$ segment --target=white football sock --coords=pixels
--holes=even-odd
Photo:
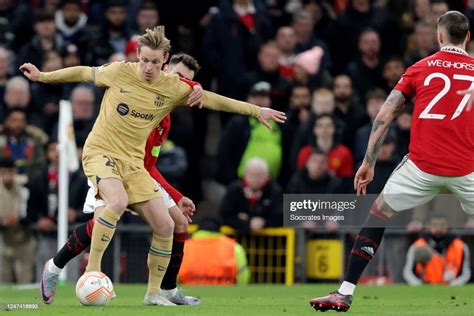
[[[165,292],[171,297],[172,297],[176,295],[178,291],[177,288],[173,288],[175,289],[165,290],[161,289],[163,290],[160,291]]]
[[[59,274],[62,270],[62,269],[58,267],[54,264],[54,260],[52,259],[50,259],[47,265],[48,270],[50,273]]]
[[[338,290],[339,293],[343,295],[353,295],[356,285],[346,281],[344,281],[341,285],[339,289]]]

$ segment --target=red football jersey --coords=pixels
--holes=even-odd
[[[158,126],[159,127],[154,128],[149,137],[146,144],[145,153],[144,163],[145,167],[152,177],[160,184],[176,203],[178,203],[180,199],[184,196],[164,179],[164,178],[156,168],[156,164],[160,150],[161,146],[166,139],[169,133],[171,125],[171,121],[170,114],[167,114],[161,121]]]
[[[147,140],[145,151],[144,164],[145,167],[150,174],[163,188],[177,204],[184,196],[170,184],[166,180],[156,168],[156,164],[159,154],[161,146],[168,136],[171,125],[171,117],[169,113],[160,121],[158,126],[153,129]],[[180,80],[193,87],[200,84],[180,76]]]
[[[394,89],[401,91],[404,95],[416,98],[413,112],[409,150],[409,157],[422,171],[435,175],[450,176],[461,176],[472,173],[474,169],[474,111],[468,112],[464,110],[466,106],[469,96],[458,95],[456,91],[467,89],[474,86],[474,60],[464,50],[454,47],[444,47],[438,52],[420,61],[408,68]]]

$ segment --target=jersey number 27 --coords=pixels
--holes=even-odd
[[[444,82],[444,86],[442,90],[432,99],[428,105],[420,115],[419,118],[422,119],[435,119],[442,120],[447,116],[444,114],[440,114],[430,113],[433,108],[440,99],[448,93],[451,88],[451,82],[450,78],[446,75],[442,73],[437,72],[431,74],[427,76],[424,82],[424,86],[428,86],[433,78],[441,78]],[[453,120],[459,116],[464,109],[471,95],[465,94],[452,116],[450,120]],[[469,88],[470,89],[474,87],[474,76],[455,74],[453,76],[453,80],[469,81],[471,84]]]

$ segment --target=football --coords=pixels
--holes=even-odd
[[[81,303],[81,304],[86,305],[98,306],[105,305],[112,299],[113,293],[113,286],[112,282],[107,275],[101,272],[85,272],[79,279],[76,285],[76,296]]]

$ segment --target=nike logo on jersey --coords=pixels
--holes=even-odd
[[[125,90],[122,88],[120,88],[120,92],[123,93],[132,93],[129,91]]]
[[[159,189],[154,189],[154,192],[159,192]]]

